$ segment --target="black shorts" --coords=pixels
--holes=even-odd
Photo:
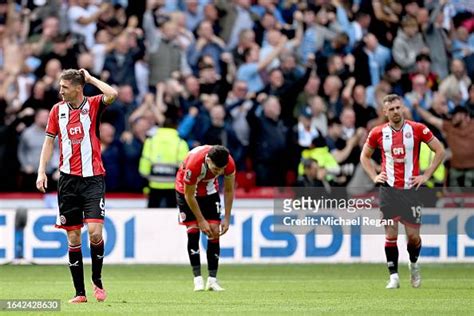
[[[80,177],[61,173],[58,184],[58,193],[59,217],[55,226],[67,230],[76,230],[81,228],[84,222],[92,222],[103,223],[105,215],[105,181],[104,176]]]
[[[397,189],[386,186],[381,186],[379,191],[380,195],[380,208],[383,215],[383,219],[393,219],[398,220],[405,224],[417,226],[421,224],[421,213],[422,203],[418,197],[418,192],[414,189]]]
[[[215,193],[210,195],[201,197],[197,196],[196,198],[201,211],[205,219],[210,223],[220,223],[221,219],[221,206],[219,193]],[[184,194],[176,191],[176,196],[179,212],[179,223],[187,226],[197,224],[197,221],[194,215],[186,201]]]

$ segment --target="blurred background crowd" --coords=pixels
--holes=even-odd
[[[474,103],[474,2],[469,0],[306,0],[59,0],[0,0],[0,180],[0,191],[34,191],[37,167],[49,111],[58,100],[58,76],[64,68],[85,68],[93,75],[117,87],[118,99],[103,112],[100,130],[107,191],[140,192],[152,181],[160,189],[159,181],[165,165],[177,165],[188,150],[203,144],[221,144],[228,147],[237,163],[237,185],[245,190],[263,186],[346,186],[351,193],[360,193],[370,182],[359,164],[360,151],[371,128],[385,121],[380,102],[385,94],[394,93],[404,96],[406,118],[426,123],[449,149],[445,164],[438,169],[429,185],[472,186],[474,179]],[[58,150],[48,170],[52,180],[51,189],[58,178]],[[432,155],[429,149],[421,147],[420,169],[428,167]],[[99,94],[93,86],[85,86],[85,95]],[[380,158],[375,155],[374,164],[380,164]]]

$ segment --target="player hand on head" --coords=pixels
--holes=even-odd
[[[224,219],[224,221],[223,219],[220,225],[220,231],[219,235],[221,236],[225,234],[228,231],[229,227],[229,221],[228,219]]]
[[[89,83],[91,78],[92,78],[92,77],[89,72],[85,69],[82,68],[79,70],[84,77],[86,83]]]
[[[380,183],[381,184],[386,182],[387,180],[387,176],[385,171],[382,172],[376,176],[373,180],[373,182],[377,184],[378,183]]]
[[[36,182],[36,186],[39,191],[43,193],[45,193],[47,188],[47,177],[45,173],[38,173],[37,181]]]
[[[415,188],[417,189],[423,184],[427,182],[430,179],[425,175],[424,174],[422,175],[414,176],[410,177],[410,188],[416,187]]]

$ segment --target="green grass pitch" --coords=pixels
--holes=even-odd
[[[219,274],[222,286],[226,288],[226,292],[193,292],[192,274],[189,266],[151,265],[104,265],[103,280],[109,295],[107,302],[97,303],[93,297],[90,283],[86,281],[89,302],[85,304],[71,305],[66,302],[74,294],[68,266],[0,266],[0,299],[61,299],[61,312],[68,312],[72,314],[85,313],[92,315],[117,314],[139,315],[144,314],[229,314],[260,314],[264,313],[279,314],[359,314],[436,315],[441,314],[472,315],[474,308],[474,276],[472,264],[422,264],[423,283],[420,289],[411,288],[408,278],[408,269],[406,265],[400,266],[401,288],[397,290],[384,290],[388,276],[384,264],[289,264],[285,265],[222,265]],[[90,266],[85,266],[86,280],[90,277]]]

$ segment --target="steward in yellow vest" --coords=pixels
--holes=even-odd
[[[148,203],[148,208],[172,208],[176,207],[176,201],[174,185],[176,173],[180,164],[184,159],[188,152],[189,148],[185,140],[180,138],[174,125],[166,121],[164,127],[159,128],[154,136],[145,141],[139,165],[139,171],[141,175],[148,179],[149,186]]]

